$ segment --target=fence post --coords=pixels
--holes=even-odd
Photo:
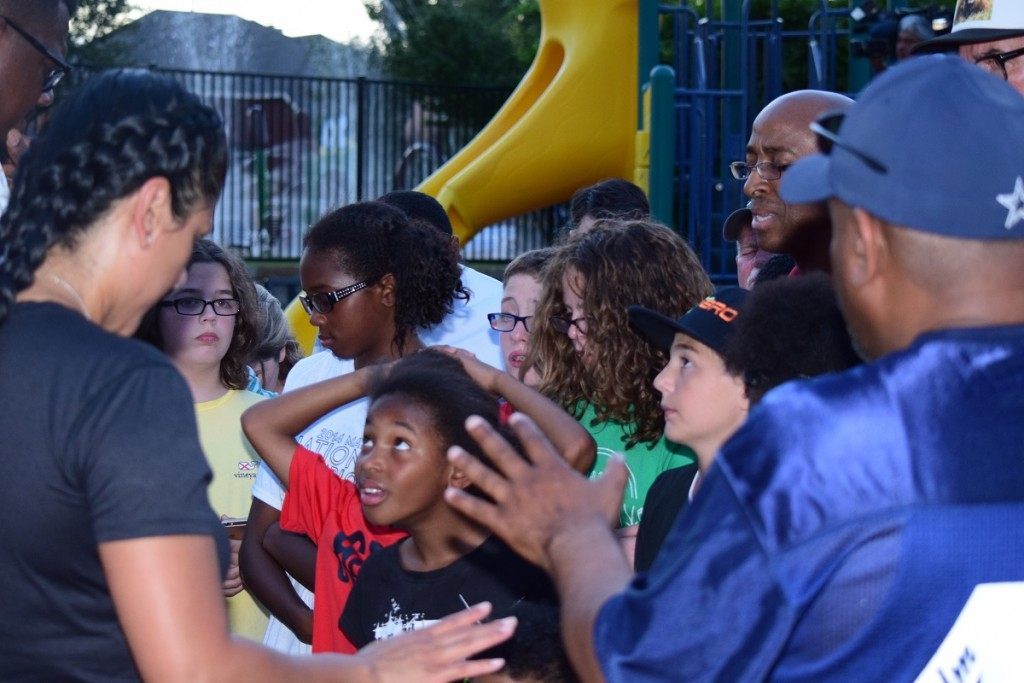
[[[356,83],[357,93],[356,124],[356,200],[361,202],[364,198],[366,163],[366,118],[367,114],[366,107],[366,77],[358,77]]]
[[[672,225],[674,213],[674,174],[676,141],[675,90],[675,71],[667,65],[658,65],[650,71],[650,137],[649,198],[652,216],[666,225]]]
[[[638,50],[638,81],[641,90],[637,93],[639,100],[638,105],[638,127],[643,126],[643,85],[659,61],[659,0],[640,0],[638,8],[639,33]]]

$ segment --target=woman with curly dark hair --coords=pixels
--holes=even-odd
[[[583,423],[598,444],[598,455],[592,475],[600,474],[612,453],[622,453],[631,472],[619,517],[627,539],[640,521],[646,490],[661,471],[693,462],[693,454],[688,448],[675,446],[663,438],[664,418],[652,380],[665,363],[665,354],[645,344],[639,344],[628,326],[627,307],[638,304],[677,318],[712,292],[712,285],[691,248],[675,233],[654,221],[599,221],[591,231],[574,233],[552,258],[544,272],[544,294],[536,312],[527,367],[535,367],[541,376],[540,390],[557,401]]]
[[[461,282],[458,258],[445,235],[427,224],[410,219],[398,209],[379,202],[363,202],[337,209],[320,218],[308,231],[300,264],[300,279],[305,293],[299,297],[318,333],[318,339],[326,350],[299,361],[288,376],[285,392],[334,377],[374,364],[397,359],[423,348],[416,331],[438,325],[452,310],[455,299],[469,297]],[[289,584],[284,569],[310,587],[315,571],[315,547],[303,538],[281,532],[278,524],[284,491],[270,470],[261,468],[253,488],[248,530],[241,552],[241,568],[246,584],[279,621],[272,619],[263,642],[292,653],[306,650],[287,629],[307,643],[313,640],[315,624],[301,586]],[[331,412],[307,427],[298,437],[300,444],[321,455],[338,475],[351,480],[356,459],[361,450],[368,403],[364,398]]]
[[[229,558],[226,537],[206,498],[211,474],[200,446],[188,385],[165,355],[131,338],[144,312],[182,281],[194,241],[208,233],[227,167],[227,142],[220,117],[172,79],[140,71],[115,71],[96,76],[62,102],[47,128],[20,160],[10,205],[0,221],[0,457],[0,516],[0,602],[2,609],[0,668],[5,680],[351,680],[448,680],[489,672],[501,666],[464,658],[499,641],[489,626],[469,630],[477,645],[450,651],[452,639],[481,613],[468,612],[442,628],[373,646],[350,658],[324,657],[312,662],[289,659],[230,636],[220,585]]]

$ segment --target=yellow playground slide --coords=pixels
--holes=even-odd
[[[437,198],[449,214],[455,233],[464,244],[484,226],[568,199],[575,190],[608,177],[633,178],[637,123],[638,63],[638,0],[540,0],[542,31],[538,52],[526,75],[501,109],[475,138],[416,188]],[[304,353],[311,354],[316,334],[297,298],[287,306],[285,314]]]
[[[463,243],[486,225],[565,200],[578,188],[608,177],[633,178],[637,115],[638,71],[638,0],[540,0],[542,31],[538,53],[523,80],[497,114],[471,142],[416,188],[435,197],[447,210],[455,231]]]

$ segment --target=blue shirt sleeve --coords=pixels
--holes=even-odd
[[[595,649],[607,681],[716,681],[760,680],[768,674],[794,622],[781,588],[774,579],[770,562],[726,476],[714,465],[695,500],[678,519],[649,573],[638,575],[626,591],[608,600],[599,613],[594,626]]]

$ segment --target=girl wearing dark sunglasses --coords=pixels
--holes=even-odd
[[[416,331],[439,324],[451,312],[454,299],[469,296],[461,282],[457,255],[450,247],[448,238],[430,226],[412,221],[397,209],[377,201],[350,205],[326,214],[311,227],[305,238],[299,276],[304,292],[300,299],[318,333],[318,340],[325,350],[299,362],[290,372],[285,385],[286,392],[374,364],[397,359],[423,348]],[[283,569],[312,586],[316,547],[303,538],[281,532],[278,523],[284,490],[270,471],[263,468],[257,476],[249,518],[249,526],[239,559],[247,585],[281,622],[272,619],[265,642],[285,651],[300,652],[307,650],[288,630],[305,642],[311,641],[312,613],[300,596],[309,596],[298,584],[289,584]],[[308,426],[297,438],[305,447],[320,454],[338,475],[352,479],[355,460],[361,449],[368,405],[365,399],[341,407]]]

